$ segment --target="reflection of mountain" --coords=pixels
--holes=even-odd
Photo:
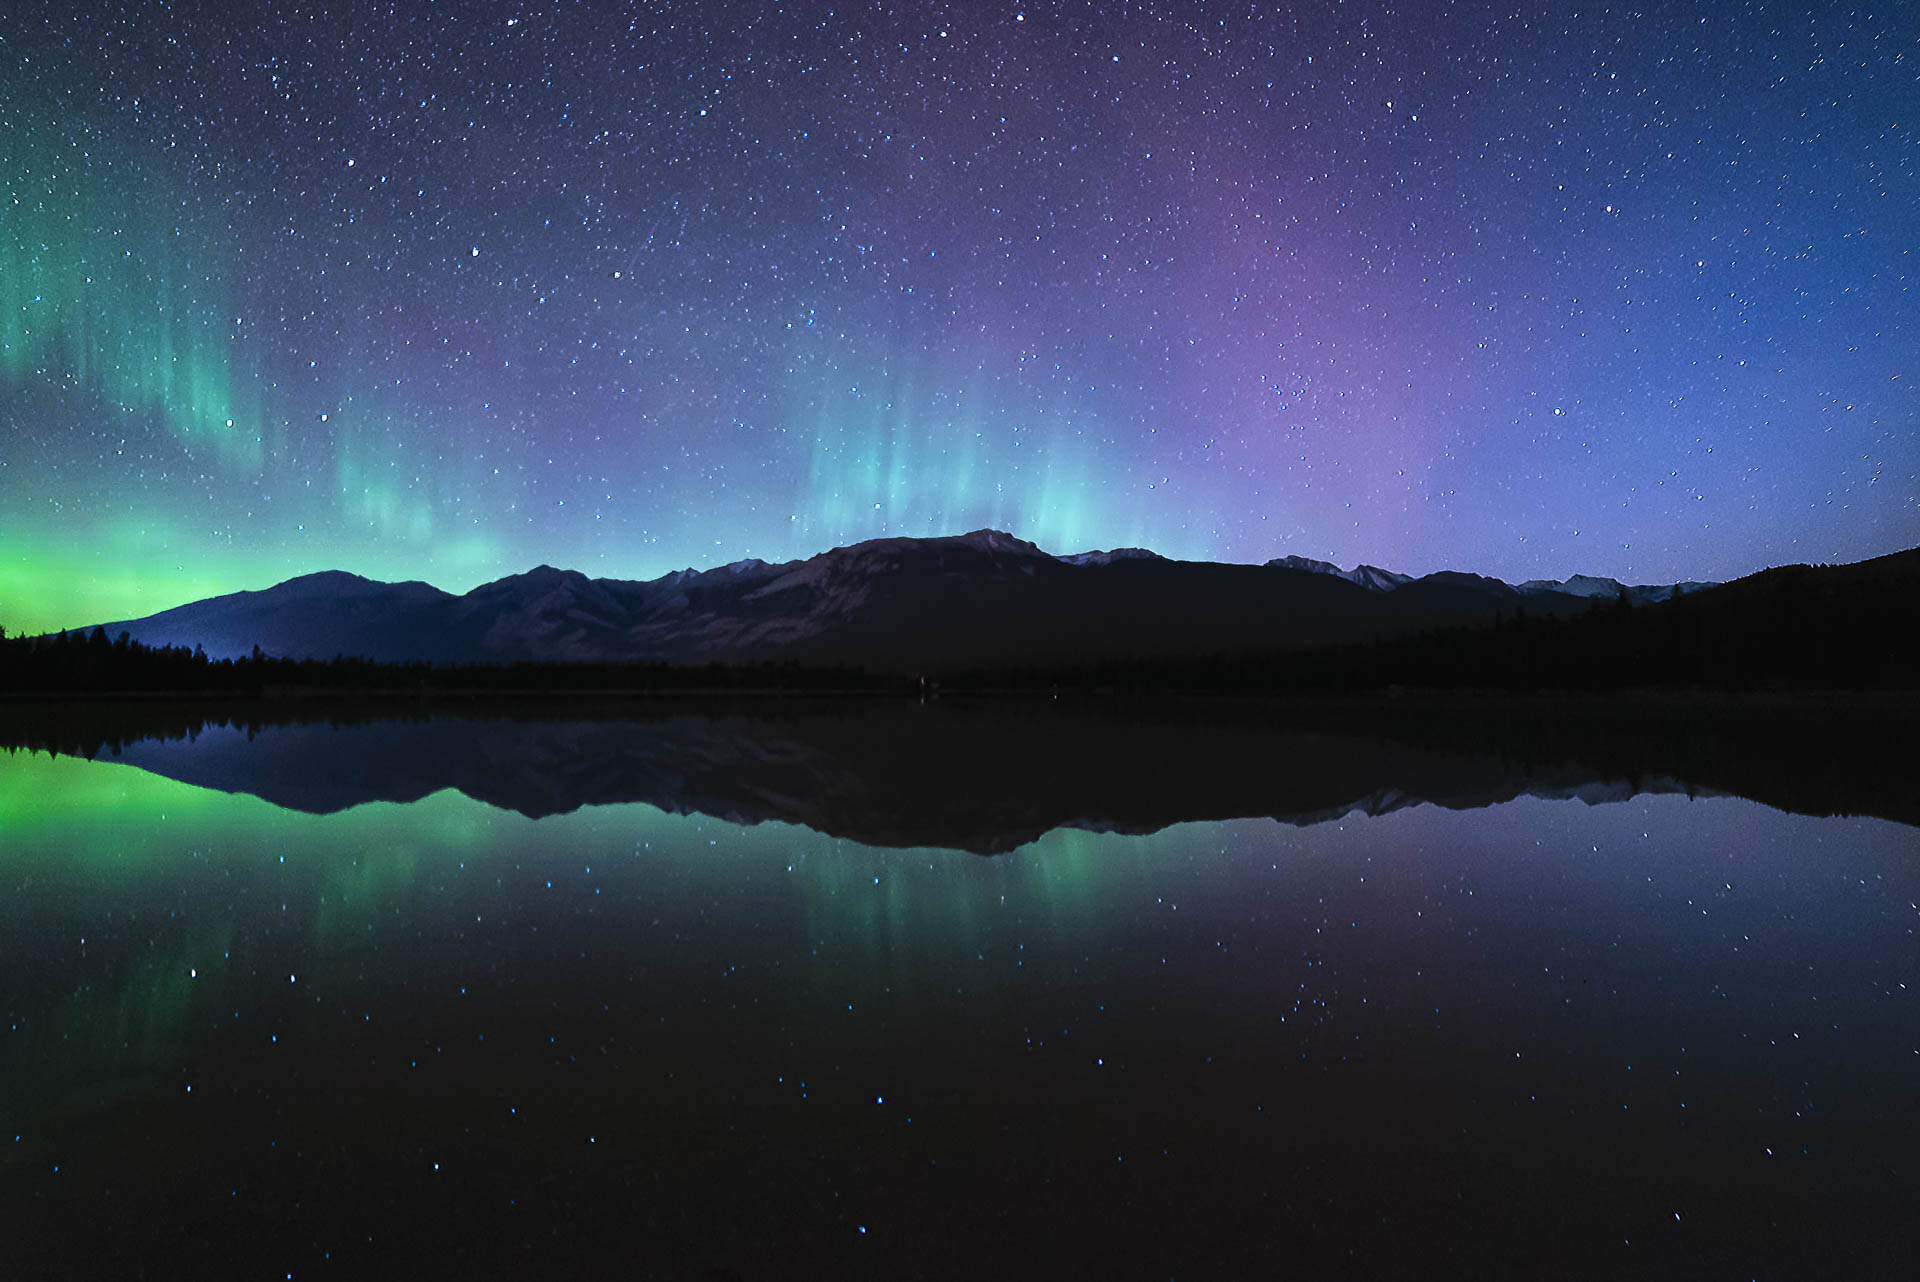
[[[5,743],[113,758],[195,785],[254,794],[288,808],[326,813],[370,800],[410,801],[450,786],[490,804],[538,817],[589,805],[638,801],[748,824],[777,819],[879,846],[940,846],[985,853],[1009,850],[1062,825],[1141,832],[1184,821],[1265,815],[1300,824],[1427,803],[1465,809],[1530,795],[1614,802],[1643,792],[1735,793],[1789,810],[1867,814],[1920,824],[1920,804],[1908,786],[1920,761],[1910,709],[1700,705],[1439,700],[1416,704],[982,701],[766,702],[720,706],[641,700],[607,708],[547,704],[522,716],[503,706],[384,719],[349,708],[289,713],[279,722],[222,721],[164,705],[103,704],[7,710],[0,723]]]

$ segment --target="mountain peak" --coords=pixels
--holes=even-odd
[[[507,576],[486,585],[481,589],[498,586],[514,587],[551,588],[562,584],[575,585],[595,582],[579,571],[559,568],[544,563],[522,573]]]
[[[1618,580],[1580,574],[1575,574],[1564,580],[1534,579],[1515,585],[1517,591],[1529,594],[1552,592],[1589,598],[1616,597],[1623,588]]]
[[[903,554],[918,550],[935,551],[959,547],[977,551],[1052,561],[1053,557],[1034,544],[1002,531],[983,528],[965,534],[923,537],[913,536],[889,536],[865,540],[836,548],[796,564],[803,565],[825,559],[840,560],[848,556],[865,557],[875,554]]]
[[[1412,581],[1412,576],[1363,563],[1350,570],[1343,570],[1331,562],[1292,555],[1276,558],[1264,563],[1270,567],[1277,567],[1337,577],[1376,592],[1387,592]]]
[[[1008,533],[988,528],[982,528],[954,538],[954,542],[985,551],[1020,555],[1045,557],[1049,555],[1033,543],[1018,538]]]
[[[1351,581],[1378,591],[1390,591],[1397,587],[1413,581],[1412,576],[1400,572],[1389,570],[1369,564],[1362,563],[1346,575]]]
[[[329,569],[292,577],[274,586],[283,587],[299,584],[305,584],[317,586],[326,585],[367,584],[375,581],[363,576],[339,569]]]
[[[362,596],[394,589],[404,590],[410,595],[430,594],[436,596],[445,595],[439,590],[419,581],[391,584],[338,569],[315,572],[286,579],[261,592],[245,592],[230,594],[237,598],[270,595],[275,599],[298,600],[319,600]]]
[[[1637,605],[1658,603],[1708,587],[1718,586],[1714,583],[1689,581],[1671,584],[1625,585],[1614,578],[1575,574],[1564,580],[1533,579],[1515,585],[1515,590],[1526,595],[1554,593],[1594,600],[1613,600],[1624,594],[1631,604]]]
[[[1069,564],[1079,566],[1106,565],[1122,561],[1151,560],[1166,560],[1161,555],[1148,549],[1136,547],[1121,547],[1110,550],[1096,550],[1062,556],[1057,559]]]
[[[1294,555],[1289,555],[1284,557],[1271,559],[1264,564],[1269,567],[1283,568],[1343,577],[1343,573],[1333,562]]]

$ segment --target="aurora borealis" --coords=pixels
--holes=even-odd
[[[1920,31],[1898,5],[1870,13],[1836,4],[1581,10],[1549,5],[1068,5],[158,4],[21,4],[0,27],[0,622],[17,632],[134,615],[327,567],[460,589],[543,562],[629,579],[751,556],[780,560],[866,537],[1001,527],[1057,552],[1139,543],[1171,555],[1254,562],[1289,553],[1421,573],[1452,567],[1518,579],[1583,572],[1642,582],[1731,577],[1777,562],[1854,560],[1920,543],[1914,209],[1920,208]]]

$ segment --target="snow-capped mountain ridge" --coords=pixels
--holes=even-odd
[[[1110,550],[1098,550],[1062,555],[1057,558],[1065,563],[1073,565],[1105,565],[1120,561],[1139,560],[1165,560],[1158,553],[1140,547],[1123,547]]]
[[[1387,592],[1413,581],[1414,577],[1363,563],[1350,570],[1342,570],[1332,562],[1291,555],[1270,560],[1265,565],[1337,577],[1374,591]]]
[[[1526,596],[1553,594],[1589,600],[1616,599],[1624,593],[1632,605],[1651,604],[1719,585],[1713,582],[1693,581],[1659,585],[1625,585],[1613,578],[1576,574],[1565,580],[1534,579],[1511,585],[1513,591]],[[1268,561],[1266,565],[1334,576],[1373,590],[1386,592],[1416,581],[1415,577],[1363,563],[1350,570],[1342,570],[1332,562],[1297,556],[1289,556]]]
[[[1587,599],[1618,599],[1623,593],[1631,605],[1651,604],[1719,585],[1713,582],[1691,581],[1660,585],[1627,585],[1616,579],[1577,574],[1563,580],[1533,579],[1513,586],[1524,595],[1555,593]]]

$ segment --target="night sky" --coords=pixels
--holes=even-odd
[[[1780,562],[1855,560],[1920,543],[1920,20],[1907,5],[1457,5],[1071,4],[32,4],[0,17],[0,614],[12,632],[125,617],[326,567],[463,589],[543,562],[629,579],[749,557],[783,560],[868,537],[1004,528],[1059,553],[1134,544],[1185,557],[1255,562],[1285,554],[1519,579],[1584,572],[1643,582],[1730,577]]]

